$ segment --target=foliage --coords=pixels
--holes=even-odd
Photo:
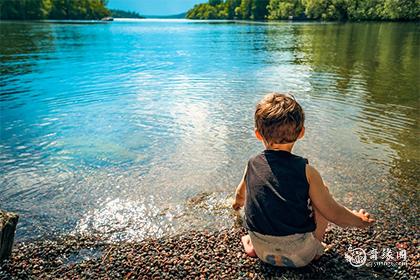
[[[352,20],[379,20],[380,18],[380,14],[379,12],[382,8],[382,4],[384,0],[372,0],[368,1],[358,0],[350,0],[352,1],[348,1],[347,8],[348,18]]]
[[[30,20],[37,19],[99,19],[110,15],[110,11],[106,8],[107,0],[0,0],[0,19],[26,19]]]
[[[296,18],[300,18],[304,17],[305,8],[302,2],[302,0],[271,0],[270,2],[269,0],[268,11],[268,19],[275,20],[283,19],[287,19],[290,17]]]
[[[188,11],[186,17],[192,19],[214,19],[218,18],[217,16],[218,12],[215,7],[207,3],[203,4],[198,4],[194,6],[194,8]]]
[[[347,18],[347,10],[346,6],[347,0],[305,0],[303,1],[305,8],[305,12],[306,16],[310,19],[335,20],[342,20]]]
[[[192,19],[244,19],[261,20],[266,18],[267,14],[267,6],[270,0],[228,0],[224,1],[220,0],[211,0],[207,3],[199,4],[194,6],[194,8],[188,11],[186,17]]]
[[[420,0],[384,0],[384,7],[383,12],[381,16],[386,19],[396,20],[400,19],[413,20],[420,20]]]
[[[372,0],[368,1],[358,0],[349,0],[347,7],[348,14],[348,18],[352,20],[420,20],[420,0]]]
[[[209,4],[213,6],[216,6],[223,3],[223,0],[209,0]]]
[[[136,12],[127,11],[116,9],[111,9],[110,12],[112,17],[117,18],[145,18],[138,13]]]
[[[209,0],[209,3],[200,4],[196,5],[187,13],[186,17],[192,19],[232,19],[261,20],[268,19],[273,20],[293,18],[298,19],[329,20],[420,20],[420,0],[224,0]]]
[[[228,19],[233,19],[238,17],[240,12],[239,7],[241,3],[241,0],[226,0],[224,4],[224,6],[227,16]],[[239,10],[236,10],[237,9]]]
[[[269,0],[255,0],[250,2],[252,2],[251,10],[251,14],[250,19],[257,20],[261,20],[266,18],[267,14],[267,7],[269,3]]]
[[[251,15],[252,7],[252,0],[242,0],[240,6],[240,14],[242,19],[250,19]]]

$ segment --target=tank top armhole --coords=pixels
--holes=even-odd
[[[244,181],[246,182],[248,175],[249,170],[250,160],[248,160],[246,165],[246,169],[244,175]]]
[[[309,181],[307,177],[306,169],[309,164],[309,162],[307,158],[303,158],[304,162],[305,162],[304,167],[304,176],[306,180],[306,182],[308,186],[308,193],[309,191],[310,184]]]

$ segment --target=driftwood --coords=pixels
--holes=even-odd
[[[16,228],[19,216],[17,214],[0,210],[0,262],[9,258],[11,254],[13,243]]]

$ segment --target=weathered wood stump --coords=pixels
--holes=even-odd
[[[11,254],[13,243],[16,228],[18,221],[19,216],[17,214],[0,210],[0,262],[9,258]]]

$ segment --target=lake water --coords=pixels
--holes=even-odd
[[[413,211],[419,200],[419,135],[420,25],[413,23],[284,23],[208,22],[177,20],[142,20],[138,21],[117,21],[105,24],[86,24],[47,22],[0,22],[0,122],[0,208],[18,212],[21,216],[17,234],[19,240],[48,237],[55,234],[89,232],[104,234],[110,238],[137,239],[203,228],[214,229],[231,226],[234,220],[229,201],[239,181],[248,158],[263,149],[253,135],[253,112],[255,104],[266,93],[275,91],[292,93],[302,104],[307,116],[305,138],[297,144],[295,152],[308,158],[320,171],[332,192],[339,200],[357,208],[370,201],[379,206],[371,210],[377,214],[394,205],[398,211]]]

